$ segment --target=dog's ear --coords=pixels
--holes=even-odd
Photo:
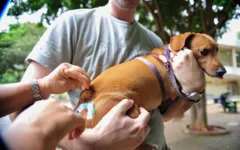
[[[190,36],[194,35],[195,33],[190,32],[186,32],[186,33],[178,35],[171,37],[170,42],[171,49],[174,51],[178,51],[184,48],[185,44],[186,44],[187,40]]]

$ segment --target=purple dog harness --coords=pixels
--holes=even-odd
[[[182,99],[189,103],[196,103],[200,101],[202,99],[200,99],[196,101],[192,100],[187,98],[186,94],[180,91],[172,68],[170,62],[170,54],[171,50],[170,50],[166,47],[164,47],[164,56],[166,57],[167,61],[165,64],[165,66],[168,72],[168,76],[171,82],[174,89]],[[166,99],[165,98],[165,89],[163,80],[160,74],[157,69],[151,62],[146,59],[141,57],[139,57],[135,58],[143,62],[147,65],[148,65],[155,75],[158,81],[161,88],[162,96],[162,100]],[[155,54],[148,54],[157,58],[158,60],[159,58],[159,56]]]
[[[155,66],[149,61],[148,60],[141,57],[139,57],[135,58],[143,62],[150,67],[153,72],[157,78],[158,81],[161,88],[162,96],[162,100],[166,99],[165,98],[165,89],[163,80],[160,74]]]

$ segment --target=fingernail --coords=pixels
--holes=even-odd
[[[135,102],[131,99],[127,99],[132,103],[133,103]]]
[[[123,99],[123,101],[128,101],[132,103],[133,103],[133,100],[131,99]]]

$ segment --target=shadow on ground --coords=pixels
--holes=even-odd
[[[172,150],[240,150],[240,113],[223,113],[223,110],[220,104],[208,104],[207,107],[208,117],[208,121],[209,125],[216,125],[221,126],[228,129],[231,133],[226,135],[208,136],[202,136],[190,135],[183,132],[183,130],[184,126],[190,123],[190,116],[189,112],[186,112],[185,117],[179,120],[173,120],[169,122],[165,123],[165,134],[168,145],[171,149]],[[240,109],[240,105],[238,105],[238,112],[240,112],[239,107]]]

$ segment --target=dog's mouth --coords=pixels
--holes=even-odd
[[[214,75],[209,73],[204,69],[202,67],[203,72],[207,74],[208,76],[216,78],[223,79],[223,75],[225,74],[219,74],[215,73]]]

